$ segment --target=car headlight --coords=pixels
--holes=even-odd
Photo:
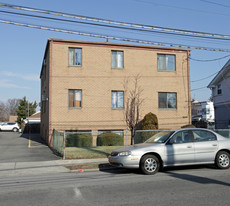
[[[131,151],[124,151],[122,152],[121,152],[117,155],[122,156],[127,156],[131,155]]]

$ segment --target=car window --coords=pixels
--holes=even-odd
[[[167,141],[170,136],[175,132],[173,131],[164,131],[160,132],[156,134],[147,140],[146,143],[163,143]]]
[[[212,132],[200,130],[194,130],[193,132],[194,140],[195,142],[210,141],[215,141],[217,139],[215,134],[212,133]]]
[[[192,142],[190,133],[188,132],[190,131],[180,131],[182,132],[178,132],[174,135],[173,136],[171,140],[169,141],[172,143],[185,143]]]

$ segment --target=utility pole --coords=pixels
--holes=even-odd
[[[28,143],[28,148],[32,147],[31,146],[30,132],[30,128],[29,119],[29,102],[27,99],[28,107],[27,109],[28,113],[28,126],[29,132],[28,130],[29,133],[29,135],[28,140],[29,138]]]

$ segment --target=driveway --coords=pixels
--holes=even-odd
[[[40,136],[38,135],[31,134],[30,136],[28,135],[23,135],[19,133],[7,132],[0,132],[0,163],[15,162],[26,162],[45,161],[56,160],[60,159],[60,157],[56,156],[50,149],[47,145],[43,143]],[[30,141],[28,140],[31,139]]]

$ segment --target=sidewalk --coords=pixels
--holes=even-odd
[[[4,163],[0,163],[0,177],[3,176],[25,175],[41,174],[54,173],[70,172],[71,171],[64,166],[68,166],[75,165],[98,164],[104,164],[108,163],[108,162],[107,158],[102,158],[100,159],[84,159],[64,160],[43,161],[37,162],[16,162]]]

